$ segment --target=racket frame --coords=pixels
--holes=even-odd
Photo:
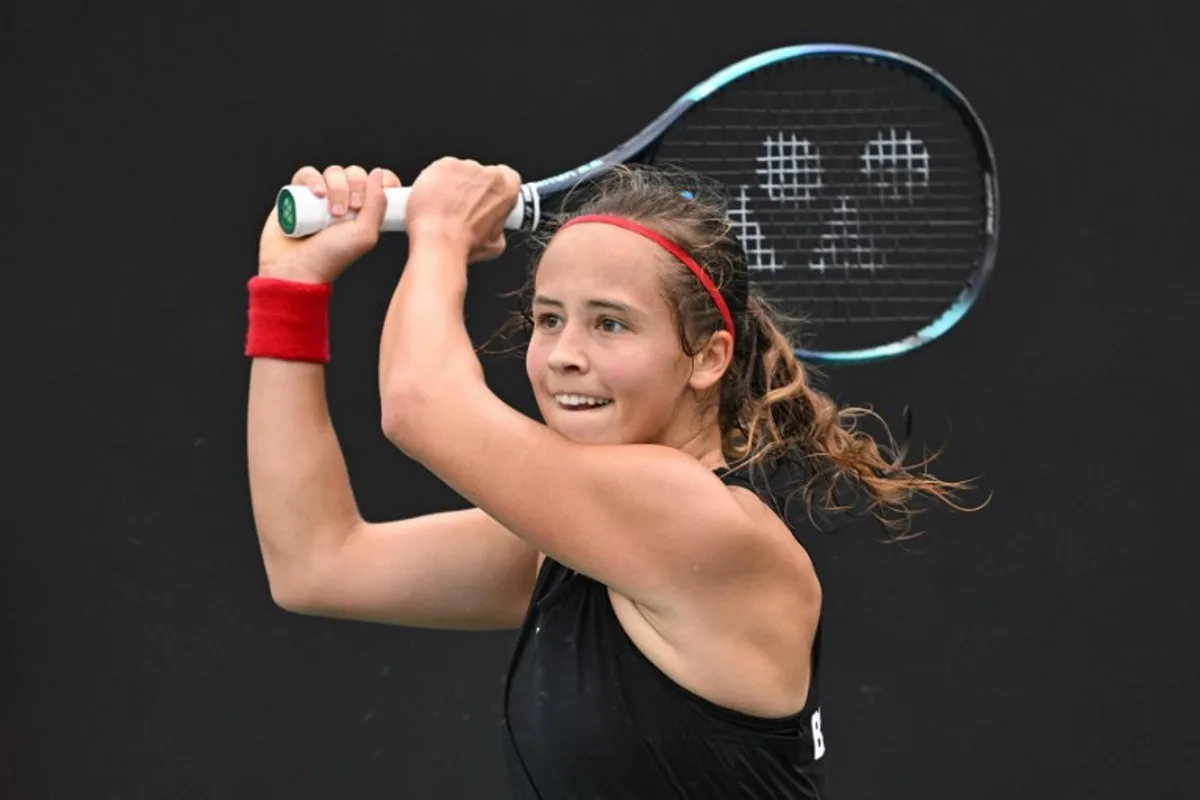
[[[982,122],[964,94],[940,74],[924,63],[903,54],[866,46],[830,43],[786,46],[750,56],[715,73],[686,92],[642,130],[606,154],[572,169],[529,184],[539,205],[544,199],[567,192],[579,184],[622,164],[652,162],[655,151],[670,127],[696,105],[726,86],[759,69],[795,59],[826,56],[846,57],[885,62],[911,73],[947,98],[960,115],[971,134],[981,168],[985,211],[985,243],[982,253],[962,291],[942,313],[917,331],[897,341],[872,347],[842,351],[823,351],[794,347],[795,356],[806,361],[823,364],[862,364],[893,358],[921,347],[943,336],[963,318],[978,299],[993,270],[997,251],[999,227],[999,199],[994,150]],[[540,213],[527,215],[526,219],[536,225],[541,217]]]

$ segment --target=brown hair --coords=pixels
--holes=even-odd
[[[860,507],[899,536],[908,531],[914,510],[909,503],[916,498],[933,498],[961,511],[953,496],[970,483],[943,481],[925,471],[934,455],[909,465],[884,421],[873,410],[857,407],[841,407],[811,384],[809,369],[796,358],[792,343],[801,321],[780,311],[750,286],[735,313],[735,354],[714,392],[724,454],[732,469],[761,465],[769,474],[785,462],[802,465],[804,478],[796,487],[815,523],[813,512],[838,513]],[[562,223],[582,214],[610,214],[635,221],[678,243],[707,272],[727,300],[747,271],[746,256],[727,214],[727,202],[719,185],[680,169],[622,167],[609,172],[564,203],[570,210],[544,229],[539,254]],[[687,356],[696,355],[712,334],[726,327],[716,305],[696,277],[681,265],[664,280],[664,296],[677,321],[681,348]],[[539,259],[534,258],[527,284],[519,292],[523,305],[504,331],[530,326],[529,302]],[[882,444],[858,425],[867,416],[881,425],[888,444]],[[860,503],[846,504],[839,499],[847,488]]]

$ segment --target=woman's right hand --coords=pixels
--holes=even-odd
[[[259,275],[309,283],[331,283],[356,261],[372,249],[378,241],[380,225],[386,208],[385,188],[400,187],[400,181],[393,171],[377,168],[368,173],[360,166],[329,166],[322,173],[310,165],[297,170],[290,184],[305,186],[319,197],[327,198],[332,216],[337,220],[350,211],[356,212],[356,219],[341,221],[309,237],[293,239],[285,236],[278,224],[274,207],[268,216],[260,238]]]

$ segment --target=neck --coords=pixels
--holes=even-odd
[[[669,436],[663,443],[673,447],[695,458],[706,467],[710,469],[727,466],[726,460],[723,454],[720,428],[717,423],[715,414],[709,415],[705,414],[696,420],[697,424],[681,427],[674,436]]]

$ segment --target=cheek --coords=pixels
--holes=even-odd
[[[684,383],[679,374],[678,365],[674,360],[654,351],[643,348],[631,348],[627,351],[612,353],[600,363],[595,364],[597,371],[601,372],[605,386],[616,394],[629,398],[635,398],[656,403],[672,403]]]
[[[624,397],[636,396],[639,392],[643,371],[638,363],[632,359],[610,358],[595,362],[593,366],[600,377],[605,388],[617,396]]]
[[[547,369],[547,352],[537,337],[532,337],[526,349],[525,362],[526,373],[531,383],[536,385]]]

